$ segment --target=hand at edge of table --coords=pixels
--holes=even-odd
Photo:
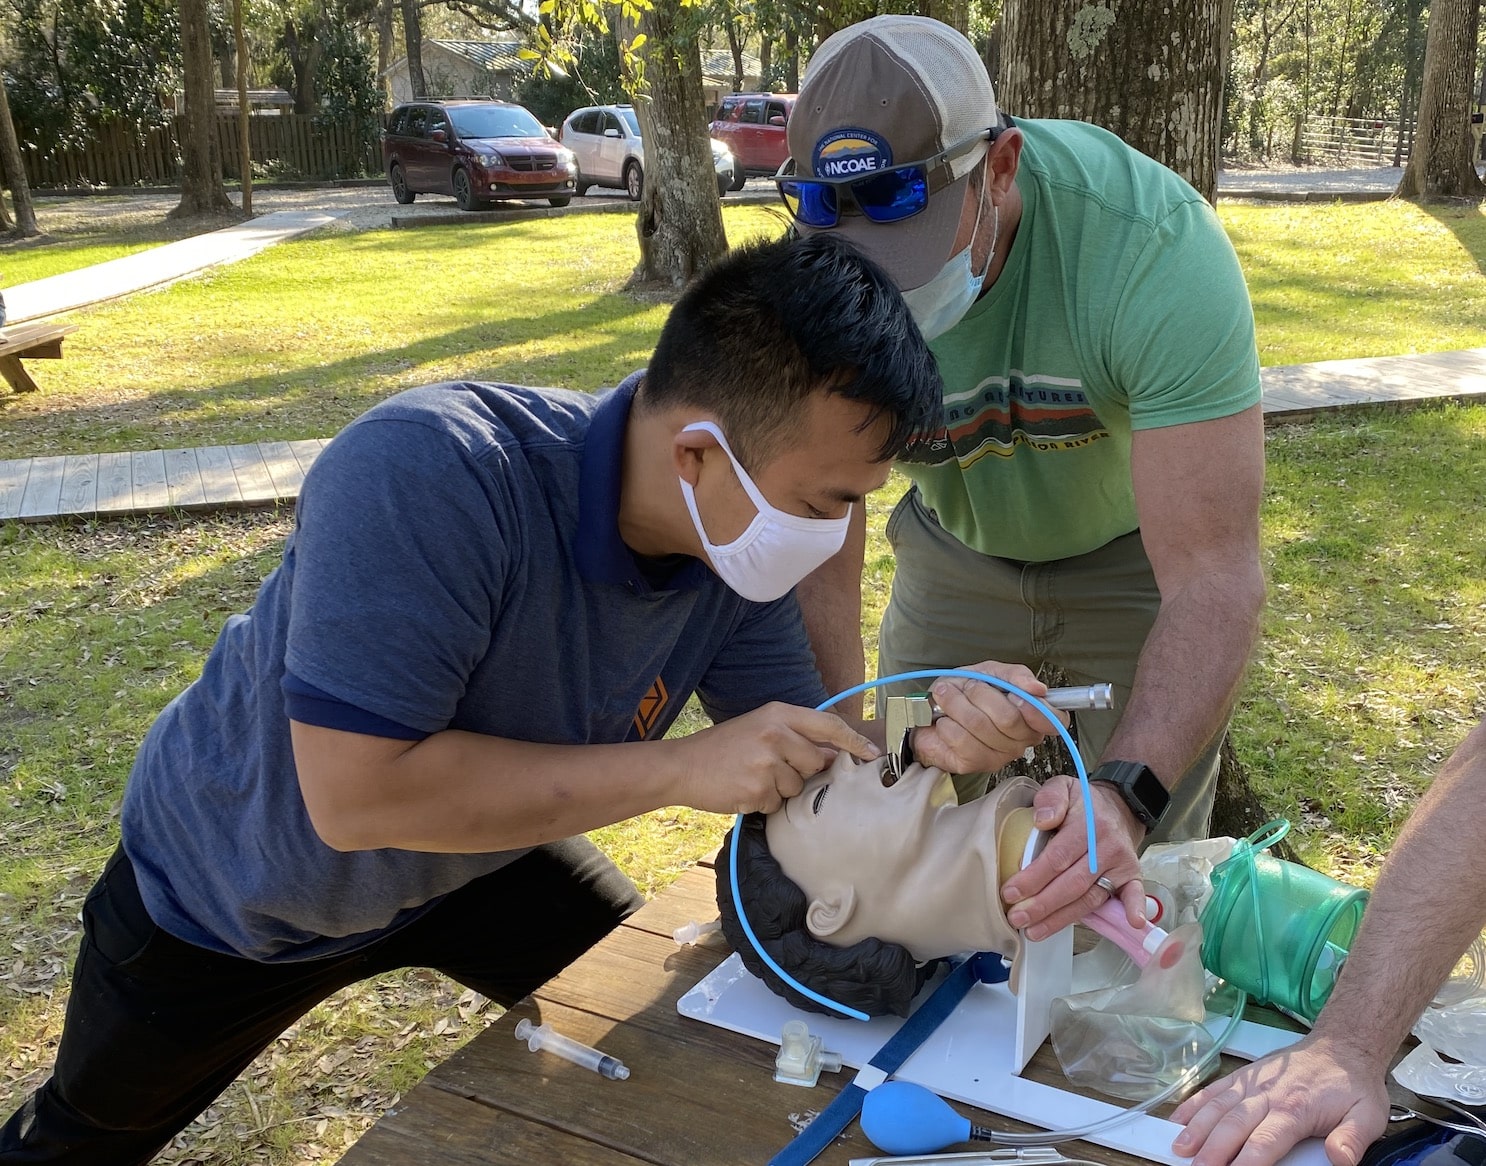
[[[1367,1147],[1386,1129],[1389,1104],[1383,1068],[1351,1048],[1313,1033],[1293,1046],[1252,1063],[1211,1084],[1181,1103],[1171,1118],[1187,1127],[1172,1144],[1176,1153],[1194,1158],[1193,1166],[1271,1166],[1306,1137],[1324,1137],[1327,1156],[1334,1166],[1356,1166]]]

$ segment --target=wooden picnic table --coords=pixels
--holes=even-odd
[[[65,336],[77,330],[77,326],[42,322],[21,324],[0,330],[0,374],[16,393],[36,391],[38,387],[22,364],[23,358],[61,359],[62,353],[62,341]]]
[[[717,934],[696,946],[678,947],[671,933],[685,923],[716,918],[713,871],[705,866],[691,869],[606,939],[434,1069],[344,1155],[343,1166],[471,1166],[478,1164],[589,1166],[709,1166],[765,1163],[794,1137],[798,1116],[822,1110],[855,1073],[825,1074],[812,1090],[773,1081],[774,1046],[678,1015],[676,1001],[730,953]],[[611,1081],[514,1040],[514,1026],[527,1017],[617,1057],[632,1071],[627,1081]],[[845,1166],[851,1158],[878,1155],[856,1123],[815,1161],[822,1166]],[[1116,1166],[1135,1166],[1143,1161],[1097,1145],[1074,1143],[1067,1153]],[[1026,1072],[1051,1084],[1064,1081],[1051,1050],[1045,1044]],[[957,1103],[956,1108],[978,1124],[990,1119],[999,1128],[1029,1128]]]

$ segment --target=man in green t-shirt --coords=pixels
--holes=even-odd
[[[886,527],[897,558],[893,591],[881,628],[879,675],[989,659],[1060,667],[1073,683],[1114,682],[1117,711],[1077,714],[1080,749],[1092,772],[1099,872],[1089,872],[1084,820],[1073,779],[1052,779],[1039,794],[1039,825],[1061,827],[1041,858],[1003,887],[1011,922],[1038,939],[1118,894],[1134,922],[1144,912],[1136,852],[1148,840],[1206,835],[1220,743],[1257,632],[1264,591],[1257,544],[1263,476],[1263,436],[1252,312],[1235,254],[1208,204],[1183,180],[1098,127],[1072,121],[1012,120],[999,113],[984,65],[966,38],[933,19],[893,15],[857,23],[825,41],[811,60],[789,127],[792,169],[778,184],[799,229],[847,235],[893,274],[937,357],[945,383],[942,425],[917,439],[900,465],[914,483]],[[841,690],[862,677],[859,580],[865,528],[860,521],[844,552],[801,585],[807,624],[828,689]],[[964,725],[966,701],[983,709],[981,741],[994,741],[1011,706],[985,686],[937,680],[934,695]],[[958,771],[952,733],[925,735],[917,759]]]

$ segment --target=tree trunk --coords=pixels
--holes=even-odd
[[[248,68],[246,40],[243,24],[242,0],[233,0],[232,11],[234,39],[234,67],[239,106],[238,130],[239,134],[239,163],[241,190],[241,210],[245,217],[252,214],[252,182],[250,134],[251,112],[248,96]]]
[[[1417,126],[1412,151],[1397,192],[1399,197],[1430,199],[1482,199],[1486,191],[1474,168],[1469,118],[1475,71],[1475,53],[1480,14],[1480,0],[1431,0]]]
[[[728,19],[726,23],[726,32],[733,64],[732,87],[732,92],[741,92],[744,88],[744,81],[743,54],[744,48],[741,32],[736,21]]]
[[[1003,12],[1003,83],[998,90],[1005,108],[1014,115],[1080,119],[1104,126],[1133,146],[1176,171],[1210,201],[1214,200],[1221,130],[1221,107],[1234,0],[1131,0],[1117,6],[1073,0],[1006,0]]]
[[[428,91],[421,60],[421,17],[418,0],[402,0],[400,5],[403,23],[409,81],[412,90],[411,96],[416,99],[428,97]]]
[[[311,115],[317,111],[316,76],[319,63],[323,55],[323,41],[318,35],[318,29],[312,17],[303,31],[292,17],[285,21],[282,37],[283,46],[290,62],[295,81],[294,110],[296,114]]]
[[[800,86],[800,65],[799,32],[792,27],[785,32],[785,49],[787,57],[787,72],[785,80],[787,92],[797,93]]]
[[[1214,805],[1209,832],[1210,837],[1244,838],[1273,819],[1253,789],[1229,738],[1225,736],[1221,746]],[[1056,775],[1071,775],[1075,773],[1071,758],[1060,737],[1054,736],[1037,745],[1030,761],[1015,764],[1013,772],[1023,772],[1040,782]],[[1039,671],[1039,678],[1051,687],[1071,683],[1059,668],[1045,667]],[[1287,840],[1282,840],[1269,848],[1274,857],[1300,863],[1299,855]]]
[[[187,217],[198,214],[219,213],[233,209],[224,189],[220,154],[216,142],[214,82],[215,78],[206,0],[180,0],[184,104],[181,126],[182,174],[182,197],[169,217]]]
[[[646,147],[643,193],[637,218],[637,233],[641,255],[631,283],[662,282],[678,290],[728,250],[704,113],[696,9],[683,7],[681,0],[655,0],[640,13],[639,28],[645,39],[643,54],[647,92],[632,94]]]
[[[377,72],[378,86],[385,102],[391,98],[390,87],[387,70],[391,62],[391,55],[393,40],[393,0],[378,0],[375,12],[375,26],[377,46]]]
[[[930,17],[951,26],[968,38],[969,34],[969,0],[919,0],[919,14]]]
[[[17,237],[33,237],[41,234],[36,218],[22,156],[3,80],[0,78],[0,164],[11,188],[16,221],[9,231]],[[0,215],[4,206],[0,205]]]

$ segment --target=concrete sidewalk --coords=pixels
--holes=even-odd
[[[114,260],[4,289],[8,325],[36,320],[169,283],[210,267],[242,260],[274,244],[330,224],[347,211],[298,210],[272,213],[245,223],[155,247]]]

